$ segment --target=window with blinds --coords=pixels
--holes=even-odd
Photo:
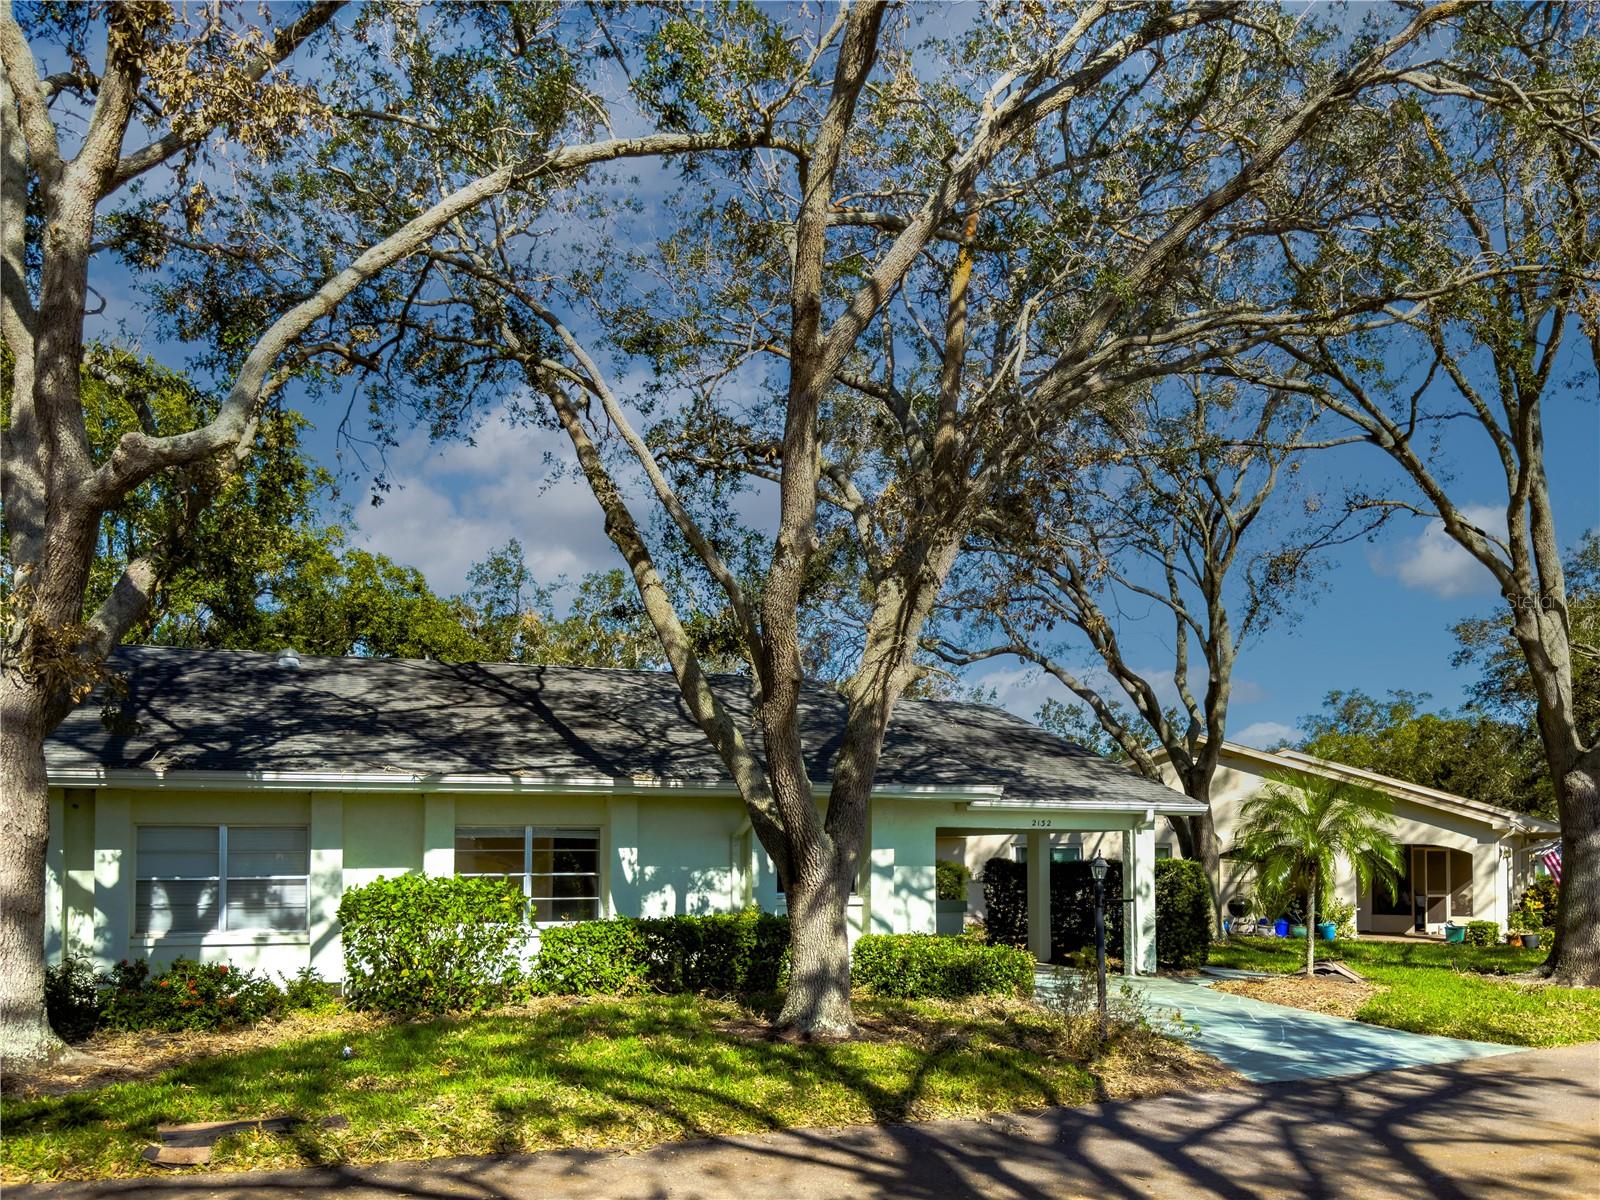
[[[533,903],[536,922],[598,919],[600,914],[599,867],[599,830],[525,826],[521,827],[461,827],[456,834],[456,872],[457,876],[499,877],[513,881]]]
[[[305,826],[142,826],[137,829],[135,933],[143,936],[192,935],[220,932],[306,932],[309,901],[309,837]]]

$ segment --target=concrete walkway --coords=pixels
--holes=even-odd
[[[1214,990],[1209,979],[1140,978],[1129,980],[1151,1007],[1153,1021],[1192,1039],[1192,1043],[1255,1082],[1331,1077],[1501,1055],[1517,1051],[1517,1047],[1399,1031]],[[1040,987],[1049,987],[1041,973]]]
[[[923,1125],[806,1130],[669,1145],[637,1155],[568,1151],[528,1156],[450,1160],[242,1175],[190,1175],[113,1183],[6,1189],[7,1200],[49,1196],[53,1200],[309,1200],[336,1192],[344,1200],[751,1200],[1077,1200],[1081,1198],[1363,1198],[1432,1197],[1438,1200],[1560,1200],[1593,1195],[1600,1172],[1600,1043],[1334,1080],[1306,1081]]]

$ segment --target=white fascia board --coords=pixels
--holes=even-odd
[[[278,771],[257,772],[86,767],[53,769],[47,774],[51,787],[99,787],[138,790],[201,791],[307,791],[496,794],[550,794],[595,793],[648,796],[671,792],[738,797],[737,787],[730,782],[639,777],[624,780],[603,776],[436,774],[396,772]],[[873,796],[882,798],[970,801],[977,797],[999,798],[1004,788],[991,785],[943,785],[911,786],[896,785],[874,789]],[[826,799],[828,788],[817,788],[817,799]]]
[[[1151,803],[1139,801],[1068,801],[974,800],[969,803],[968,808],[985,810],[1006,809],[1021,811],[1044,811],[1097,813],[1102,812],[1137,814],[1148,818],[1151,814],[1170,815],[1192,815],[1206,812],[1206,805],[1175,792],[1176,800]]]
[[[224,791],[286,790],[334,791],[504,793],[531,793],[614,792],[616,782],[604,776],[570,776],[436,774],[389,772],[315,772],[269,771],[252,772],[123,768],[70,768],[49,771],[49,784],[62,787],[106,787],[135,790]]]

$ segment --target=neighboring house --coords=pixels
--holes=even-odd
[[[1339,898],[1355,906],[1357,931],[1370,933],[1439,932],[1447,921],[1492,920],[1504,926],[1513,905],[1538,868],[1533,852],[1559,830],[1556,823],[1405,781],[1332,762],[1293,750],[1265,751],[1225,742],[1213,786],[1213,813],[1224,852],[1231,846],[1241,805],[1271,779],[1313,775],[1343,780],[1380,792],[1389,800],[1395,820],[1395,838],[1403,850],[1405,874],[1393,898],[1381,888],[1358,890],[1352,872],[1341,873]],[[1013,838],[992,835],[940,844],[940,857],[962,857],[976,873],[990,857],[1025,857],[1030,851]],[[1053,838],[1049,853],[1058,861],[1116,852],[1093,834]],[[1223,902],[1251,893],[1248,867],[1224,859],[1221,895]],[[1155,836],[1157,857],[1178,855],[1178,842],[1169,822],[1160,821]],[[1170,785],[1178,787],[1164,751],[1156,756]],[[981,889],[974,885],[973,911],[981,911]]]
[[[118,650],[111,665],[125,680],[125,696],[95,697],[70,716],[46,747],[52,803],[46,886],[48,954],[87,953],[103,967],[124,957],[193,957],[288,973],[310,964],[333,980],[343,975],[337,909],[343,889],[397,873],[505,875],[521,883],[541,923],[623,915],[698,914],[784,906],[778,882],[736,792],[666,673],[382,659],[330,658],[140,647]],[[1189,800],[992,706],[906,699],[897,706],[879,767],[859,885],[849,909],[851,931],[935,932],[935,847],[943,837],[1023,838],[1042,855],[1053,832],[1116,831],[1119,855],[1129,858],[1128,966],[1154,971],[1153,864],[1159,818],[1197,809]],[[809,768],[824,805],[832,756],[843,730],[844,701],[819,685],[802,702]],[[1048,952],[1047,881],[1042,870],[1029,879],[1037,905],[1029,943]],[[736,717],[749,724],[748,682],[728,675],[713,683]]]

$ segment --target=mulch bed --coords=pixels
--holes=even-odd
[[[1308,977],[1296,975],[1261,979],[1218,981],[1213,990],[1239,995],[1266,1002],[1352,1019],[1367,1000],[1385,989],[1369,982],[1354,982],[1340,978]]]

